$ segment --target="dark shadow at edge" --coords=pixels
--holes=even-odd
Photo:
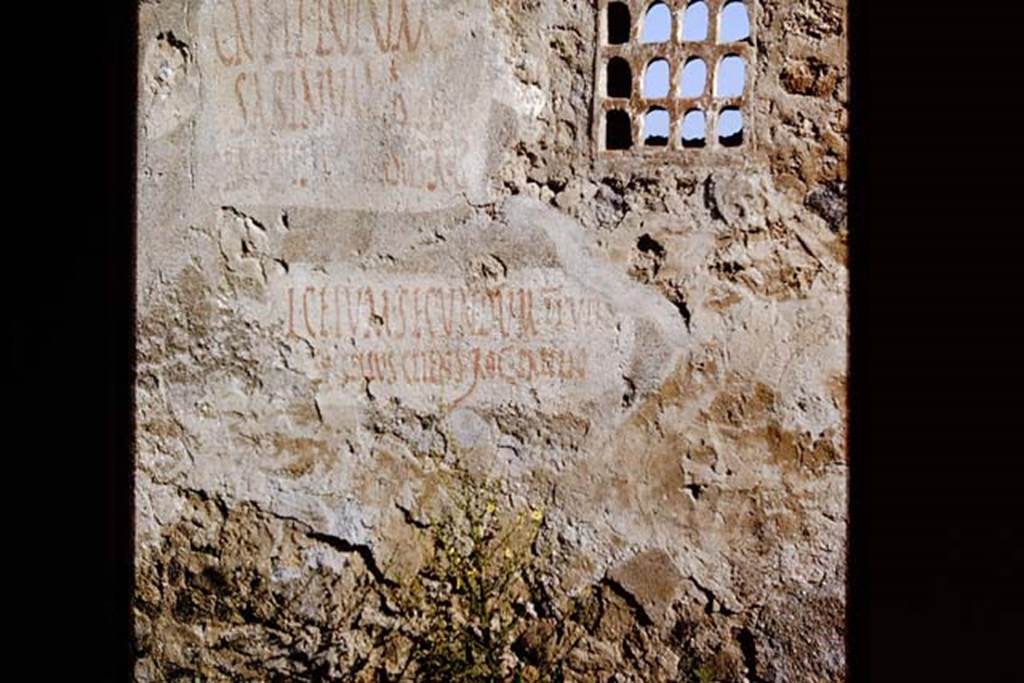
[[[104,504],[103,508],[105,571],[104,615],[110,646],[109,654],[103,658],[103,680],[133,680],[134,648],[132,605],[134,590],[134,440],[135,319],[137,89],[138,4],[125,0],[103,5],[106,40],[103,57],[103,185],[106,191],[103,293],[107,311],[105,352],[103,359],[106,381],[104,389]]]
[[[869,82],[867,74],[867,48],[865,30],[867,22],[867,9],[864,3],[851,2],[847,6],[849,97],[850,102],[848,174],[849,284],[848,305],[849,315],[847,404],[848,408],[848,479],[846,659],[847,680],[851,682],[868,681],[867,661],[868,597],[865,558],[866,546],[864,517],[866,513],[867,486],[870,480],[865,443],[867,426],[864,421],[866,398],[864,387],[869,386],[868,371],[861,332],[865,323],[865,311],[861,294],[865,291],[865,264],[867,244],[867,195],[864,181],[867,170],[864,142],[867,136]]]

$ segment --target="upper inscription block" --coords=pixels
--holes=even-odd
[[[195,140],[198,179],[216,202],[300,205],[386,211],[422,211],[446,207],[484,184],[494,60],[482,37],[490,34],[490,9],[484,0],[209,0],[200,7],[197,57],[201,75],[201,101]]]

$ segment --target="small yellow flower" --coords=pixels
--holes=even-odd
[[[540,510],[534,510],[531,515],[531,519],[535,522],[541,522],[543,519],[543,512]]]
[[[489,514],[493,514],[496,510],[496,507],[494,503],[489,503],[486,508],[486,512]]]

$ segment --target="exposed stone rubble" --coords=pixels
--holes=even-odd
[[[136,677],[138,681],[303,680],[398,681],[394,652],[379,645],[396,617],[371,589],[414,572],[424,556],[423,536],[446,499],[442,476],[458,463],[507,487],[511,501],[545,506],[544,538],[555,547],[557,594],[581,606],[572,616],[587,634],[568,657],[570,681],[836,682],[845,680],[847,269],[846,177],[847,143],[845,2],[838,0],[748,3],[756,28],[752,145],[724,166],[615,157],[594,150],[593,99],[598,16],[592,2],[389,0],[164,0],[140,4],[136,446]],[[516,646],[524,662],[540,656],[556,625],[541,614]]]

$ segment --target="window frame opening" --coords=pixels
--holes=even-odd
[[[659,45],[671,42],[673,38],[674,19],[672,11],[668,4],[663,0],[655,0],[648,5],[644,13],[640,29],[640,36],[639,43],[643,45]],[[664,14],[663,20],[667,19],[668,25],[665,27],[663,37],[661,32],[658,38],[649,38],[648,32],[653,16],[656,11]]]
[[[719,10],[716,22],[715,39],[716,43],[720,45],[750,41],[752,36],[752,26],[750,10],[745,0],[726,0]],[[746,25],[745,32],[735,37],[725,36],[726,23],[729,18],[729,8],[739,6],[742,10],[743,21]]]
[[[728,148],[742,147],[745,129],[745,123],[742,110],[738,107],[732,106],[723,106],[718,113],[715,129],[715,136],[719,145]],[[735,113],[739,118],[739,127],[735,132],[723,135],[722,128],[725,115]]]
[[[605,96],[612,99],[627,99],[632,97],[633,91],[633,76],[631,67],[625,58],[616,56],[609,59],[605,69]]]
[[[644,115],[642,137],[644,147],[666,147],[670,144],[672,127],[672,123],[670,113],[666,108],[654,105],[648,108]],[[650,129],[652,120],[656,115],[658,119],[664,118],[663,130],[665,135],[661,134],[662,125],[660,121],[658,123],[659,132],[653,134]],[[657,116],[661,114],[665,117]]]
[[[694,107],[687,110],[683,115],[680,121],[680,143],[683,148],[688,149],[701,149],[707,147],[707,139],[708,119],[706,111],[698,107]],[[701,117],[701,126],[702,136],[687,138],[687,120],[691,114],[699,114]]]
[[[707,93],[708,87],[708,78],[709,72],[706,61],[701,56],[693,56],[684,60],[678,81],[678,97],[682,99],[695,99],[703,97]],[[702,76],[700,80],[700,89],[693,94],[692,88],[687,88],[690,84],[687,79],[687,75],[690,71],[691,65],[700,64],[702,71]]]
[[[701,43],[710,40],[711,26],[711,11],[710,4],[705,0],[691,0],[681,9],[681,16],[679,32],[679,41],[682,43]],[[690,24],[694,19],[691,15],[691,11],[695,11],[699,6],[703,7],[704,14],[702,18],[704,31],[702,35],[698,36],[688,36],[688,32]]]
[[[629,113],[622,109],[611,109],[604,113],[604,149],[608,151],[625,151],[633,148],[632,122]]]
[[[605,12],[605,33],[607,45],[624,45],[629,43],[632,37],[632,14],[628,4],[620,0],[613,0],[606,5]]]
[[[730,53],[722,56],[717,65],[714,76],[713,94],[715,98],[724,99],[734,99],[743,97],[746,91],[747,67],[745,60],[739,55],[734,53]],[[732,90],[733,83],[728,83],[730,90],[723,92],[723,80],[732,80],[736,77],[731,73],[732,67],[727,68],[727,64],[738,64],[738,78],[739,82],[738,90]]]
[[[651,59],[644,67],[643,78],[642,97],[647,100],[659,100],[671,97],[672,89],[671,68],[671,64],[669,60],[659,56]],[[656,80],[657,90],[653,92],[649,92],[649,85],[652,78]],[[653,68],[657,68],[658,73],[651,74]],[[664,70],[663,79],[661,71]]]
[[[729,166],[748,163],[750,150],[757,148],[757,129],[752,99],[756,88],[758,6],[745,0],[597,0],[598,43],[594,71],[592,145],[598,157],[609,152],[608,160],[644,159],[644,163],[671,160],[686,164]],[[628,16],[631,23],[627,26],[615,22]],[[656,17],[659,27],[652,33],[652,23]],[[719,123],[728,126],[719,132]],[[729,7],[729,17],[722,15]]]

